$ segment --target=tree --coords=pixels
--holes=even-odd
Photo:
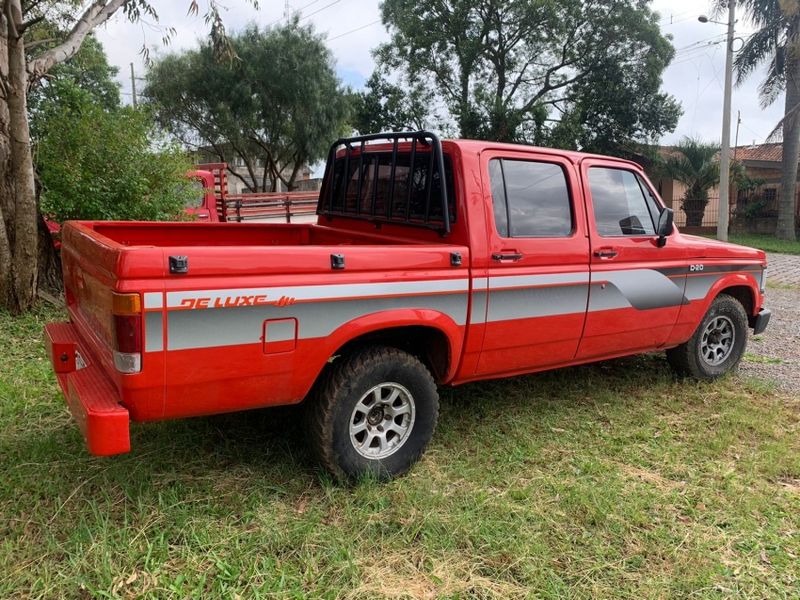
[[[94,0],[90,3],[48,0],[0,0],[0,305],[16,313],[29,309],[37,298],[39,275],[39,250],[46,245],[39,234],[35,183],[28,110],[28,91],[57,65],[63,63],[76,54],[89,34],[121,10],[130,20],[135,21],[145,15],[157,21],[157,14],[148,0]],[[209,25],[214,47],[219,55],[229,54],[226,35],[216,0],[207,0],[206,21]],[[60,26],[54,40],[32,39],[37,26],[51,13],[58,13]],[[189,0],[189,11],[196,14],[200,9],[196,0]]]
[[[670,131],[676,125],[679,109],[675,99],[658,92],[662,72],[674,53],[671,44],[660,34],[657,17],[642,0],[434,0],[423,4],[412,0],[386,0],[383,4],[383,18],[392,39],[379,50],[379,62],[383,69],[400,69],[406,83],[425,81],[455,120],[461,136],[544,144],[551,141],[573,147],[587,141],[597,149]],[[611,131],[609,140],[593,136],[594,129]],[[637,101],[625,106],[625,100],[635,96]],[[617,94],[625,99],[615,103]]]
[[[776,234],[781,239],[796,240],[795,218],[798,166],[800,159],[800,3],[796,0],[739,0],[747,18],[757,29],[752,35],[746,38],[742,48],[737,52],[734,65],[737,75],[737,84],[741,83],[761,65],[767,63],[766,77],[760,85],[759,94],[762,106],[766,107],[776,101],[781,91],[785,91],[784,116],[778,127],[782,129],[783,145],[781,187]],[[717,5],[717,10],[727,7],[727,3],[720,1]]]
[[[690,227],[696,227],[701,226],[706,207],[709,201],[709,190],[719,182],[719,163],[718,154],[720,149],[718,145],[705,143],[699,140],[691,138],[685,138],[675,147],[675,153],[666,158],[661,166],[661,170],[668,176],[684,184],[687,187],[680,205],[686,216],[686,224]]]
[[[61,101],[47,105],[41,117],[43,125],[37,151],[37,164],[42,187],[41,210],[59,222],[70,219],[113,220],[171,220],[181,213],[186,201],[194,192],[186,174],[191,166],[187,156],[179,147],[161,140],[152,117],[144,110],[123,107],[107,110],[90,93],[69,80],[54,82],[53,87]]]
[[[230,171],[255,189],[274,190],[279,180],[292,190],[300,168],[324,157],[332,139],[344,132],[348,116],[348,94],[338,81],[330,53],[321,37],[311,26],[300,27],[296,18],[288,24],[272,29],[260,29],[253,25],[229,39],[237,60],[220,62],[214,60],[212,47],[205,43],[199,49],[165,57],[149,70],[144,95],[153,104],[159,123],[190,148],[208,147],[223,161],[230,163],[238,157],[248,170],[248,179]],[[258,168],[263,164],[263,172],[259,177]]]
[[[76,87],[86,92],[90,101],[107,110],[114,110],[120,106],[120,87],[115,78],[118,72],[117,68],[109,64],[102,45],[91,33],[86,38],[77,53],[66,62],[56,65],[28,91],[28,113],[32,137],[35,142],[40,136],[43,116],[57,114],[56,108],[63,100],[59,94],[66,90],[70,91]],[[40,34],[50,36],[52,28],[48,27]],[[65,86],[63,82],[71,82],[72,86]],[[73,99],[71,94],[67,101]]]
[[[409,88],[389,82],[380,72],[375,71],[367,82],[365,90],[354,95],[353,127],[362,134],[366,134],[387,131],[421,130],[431,128],[439,122],[439,116],[432,114],[431,106],[434,100],[434,92],[427,86],[420,84]]]

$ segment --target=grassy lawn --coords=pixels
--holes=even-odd
[[[442,390],[441,424],[426,457],[408,476],[384,486],[369,482],[350,488],[337,486],[314,469],[292,409],[132,426],[132,454],[105,459],[89,458],[52,377],[41,343],[41,325],[60,316],[50,308],[18,320],[0,312],[0,598],[211,597],[486,598],[544,597],[623,598],[800,597],[800,399],[782,397],[759,381],[730,378],[714,385],[674,381],[662,356],[647,356],[541,375]]]
[[[779,239],[773,236],[766,235],[746,234],[729,235],[729,240],[733,243],[756,248],[771,252],[787,254],[800,255],[800,241],[793,242]]]

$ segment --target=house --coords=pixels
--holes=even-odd
[[[782,143],[772,143],[759,145],[739,146],[731,149],[731,160],[739,163],[751,184],[743,188],[735,183],[731,184],[729,205],[731,230],[753,233],[774,233],[777,221],[781,174]],[[686,188],[681,182],[665,177],[654,176],[652,179],[665,203],[675,209],[675,223],[686,230],[686,215],[681,209],[681,204]],[[719,208],[719,192],[716,186],[709,191],[709,201],[699,227],[688,228],[702,232],[715,230],[718,222]],[[674,147],[662,146],[656,150],[661,157],[665,157],[676,151]],[[800,225],[800,185],[798,185],[798,193],[795,205],[796,222]],[[644,165],[647,170],[651,170],[651,165]]]
[[[252,166],[252,171],[255,178],[255,182],[243,159],[237,154],[227,151],[224,145],[221,149],[228,165],[229,174],[228,181],[228,192],[235,195],[246,193],[265,191],[288,192],[285,184],[280,179],[274,183],[269,175],[264,178],[264,161],[257,159]],[[295,182],[294,191],[319,191],[322,179],[312,177],[312,171],[310,166],[304,165],[299,169]],[[219,153],[210,147],[199,147],[195,153],[195,162],[199,163],[220,162],[221,158]],[[287,179],[290,177],[293,165],[286,165],[280,174]]]

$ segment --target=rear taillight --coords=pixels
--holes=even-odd
[[[141,300],[139,294],[129,294],[113,293],[112,300],[113,326],[113,352],[114,364],[118,371],[128,374],[141,372],[142,330]]]

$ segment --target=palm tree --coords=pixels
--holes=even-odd
[[[759,29],[745,41],[735,60],[738,85],[762,64],[767,63],[767,73],[759,88],[759,96],[763,107],[771,105],[785,89],[784,117],[775,129],[782,127],[783,145],[781,191],[776,236],[788,240],[796,240],[795,216],[798,162],[800,158],[800,35],[800,0],[738,0],[747,19]],[[725,0],[716,0],[716,10],[727,7]]]
[[[686,215],[686,225],[690,227],[697,227],[701,226],[706,207],[709,201],[709,190],[719,182],[719,164],[718,160],[719,146],[714,144],[705,143],[697,139],[686,137],[675,147],[675,153],[661,162],[660,169],[665,175],[682,183],[687,187],[681,202],[681,208]]]

